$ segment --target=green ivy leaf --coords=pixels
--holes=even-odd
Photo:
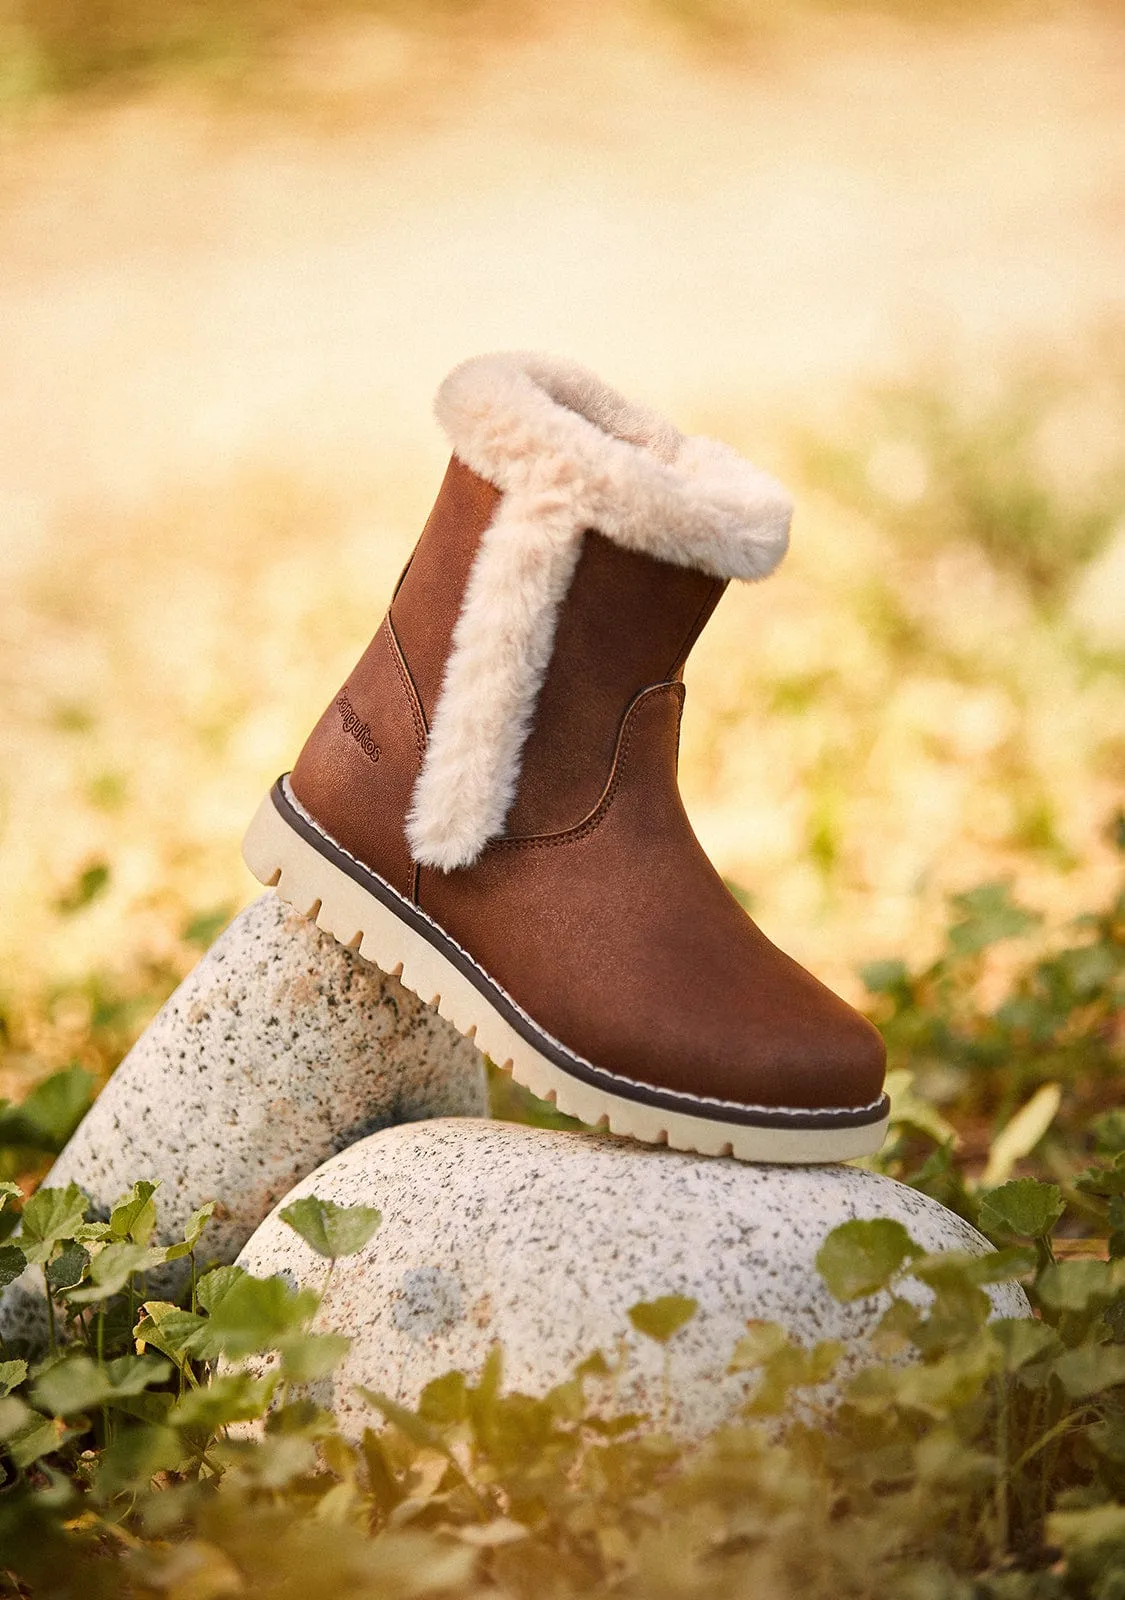
[[[458,1371],[452,1371],[430,1381],[423,1390],[418,1403],[418,1414],[426,1421],[440,1427],[452,1425],[463,1421],[467,1413],[467,1387],[465,1375]]]
[[[285,1335],[302,1331],[317,1309],[319,1298],[313,1290],[295,1290],[280,1276],[260,1279],[244,1273],[227,1290],[212,1310],[208,1321],[209,1333],[225,1354],[236,1359],[254,1353],[274,1348]]]
[[[63,1249],[46,1267],[46,1279],[52,1290],[63,1291],[75,1288],[82,1282],[90,1263],[89,1253],[78,1242],[69,1242]]]
[[[100,1404],[110,1394],[111,1386],[99,1365],[90,1357],[83,1354],[61,1359],[41,1374],[32,1391],[31,1398],[35,1404],[57,1418],[88,1410]]]
[[[555,1418],[564,1424],[577,1425],[581,1422],[586,1410],[585,1388],[583,1380],[576,1372],[573,1377],[555,1385],[547,1391],[543,1397],[545,1403]]]
[[[870,1220],[853,1220],[840,1225],[829,1233],[817,1254],[815,1266],[835,1299],[845,1302],[865,1297],[886,1288],[907,1262],[923,1254],[902,1224],[888,1217]]]
[[[111,1240],[112,1236],[108,1222],[96,1221],[86,1221],[74,1230],[73,1239],[78,1242],[88,1243],[93,1242],[106,1242]]]
[[[938,1423],[930,1426],[916,1447],[915,1462],[921,1486],[953,1490],[957,1493],[975,1498],[986,1493],[995,1481],[997,1464],[995,1457],[987,1452],[970,1448],[956,1428],[948,1423]]]
[[[995,1355],[990,1345],[977,1341],[970,1345],[953,1351],[926,1365],[913,1365],[890,1375],[895,1400],[901,1406],[939,1418],[977,1402],[993,1374]]]
[[[969,1251],[941,1251],[916,1258],[911,1267],[911,1275],[934,1288],[959,1285],[976,1286],[1013,1281],[1033,1271],[1036,1264],[1036,1254],[1031,1248],[1011,1247],[1001,1250],[991,1250],[981,1253]]]
[[[1051,1264],[1042,1273],[1037,1283],[1038,1298],[1046,1308],[1059,1312],[1082,1312],[1108,1304],[1113,1297],[1125,1290],[1125,1263],[1111,1262],[1094,1259],[1076,1259]]]
[[[1075,1178],[1075,1187],[1081,1192],[1104,1198],[1112,1198],[1125,1196],[1125,1152],[1120,1152],[1109,1166],[1088,1168]]]
[[[629,1308],[628,1315],[633,1326],[644,1336],[662,1344],[666,1343],[695,1316],[698,1309],[698,1302],[693,1298],[676,1294],[660,1297],[650,1302],[640,1302]]]
[[[950,926],[948,933],[949,942],[955,952],[961,955],[975,954],[1000,941],[1024,934],[1042,921],[1041,915],[1018,906],[1011,897],[1010,885],[999,882],[985,883],[966,893],[951,897],[951,905],[961,919]]]
[[[296,1382],[309,1383],[318,1381],[330,1375],[348,1353],[352,1343],[349,1337],[334,1333],[302,1333],[283,1336],[277,1341],[283,1376]]]
[[[613,1370],[603,1351],[598,1349],[582,1360],[575,1369],[575,1376],[581,1379],[587,1378],[600,1379],[608,1378]]]
[[[112,1210],[109,1222],[110,1235],[115,1239],[127,1240],[140,1245],[147,1245],[156,1226],[156,1210],[153,1197],[159,1185],[148,1181],[139,1181],[134,1183],[130,1192],[119,1200]]]
[[[909,973],[906,964],[898,959],[884,959],[865,963],[859,969],[859,975],[869,993],[876,995],[885,995],[900,1001],[909,1001],[910,995]]]
[[[187,1392],[170,1410],[168,1420],[172,1425],[200,1430],[212,1434],[233,1423],[257,1419],[265,1414],[277,1385],[278,1375],[274,1372],[258,1379],[243,1371],[214,1378],[208,1385]]]
[[[21,1246],[29,1262],[38,1263],[46,1260],[56,1242],[72,1238],[76,1229],[82,1227],[89,1200],[76,1183],[72,1182],[65,1188],[41,1188],[24,1205],[21,1221]]]
[[[1012,1180],[982,1197],[979,1214],[981,1227],[987,1232],[1033,1239],[1046,1238],[1065,1210],[1065,1201],[1059,1186],[1029,1178]]]
[[[930,1152],[921,1166],[908,1177],[907,1181],[911,1187],[937,1200],[967,1220],[976,1221],[976,1202],[967,1189],[962,1175],[954,1161],[951,1146],[945,1145]]]
[[[1110,1232],[1108,1241],[1109,1255],[1112,1259],[1125,1259],[1125,1196],[1113,1196],[1108,1204],[1108,1220]]]
[[[1085,1344],[1066,1352],[1055,1361],[1054,1370],[1067,1393],[1074,1399],[1082,1399],[1125,1383],[1125,1346],[1118,1344]]]
[[[771,1354],[762,1367],[762,1375],[756,1388],[744,1407],[747,1417],[780,1415],[788,1408],[792,1391],[797,1388],[814,1387],[829,1380],[835,1371],[843,1352],[843,1345],[836,1341],[822,1341],[807,1349],[785,1338],[783,1343]]]
[[[913,1340],[916,1349],[928,1358],[940,1357],[975,1343],[991,1314],[992,1302],[984,1289],[975,1285],[959,1272],[936,1281],[934,1298],[927,1316],[920,1321]]]
[[[915,1342],[923,1314],[918,1307],[902,1297],[895,1296],[877,1324],[870,1337],[871,1347],[874,1353],[884,1360],[892,1359],[907,1351]]]
[[[75,1066],[54,1073],[35,1088],[19,1106],[5,1106],[0,1112],[0,1146],[24,1147],[55,1153],[60,1151],[86,1113],[92,1101],[95,1083],[94,1076],[81,1067]]]
[[[22,1249],[13,1244],[0,1246],[0,1290],[22,1275],[28,1263],[27,1258]]]
[[[1070,1556],[1075,1554],[1092,1553],[1099,1559],[1107,1557],[1111,1548],[1118,1550],[1125,1549],[1125,1504],[1107,1504],[1088,1509],[1055,1512],[1048,1517],[1046,1525],[1046,1537],[1050,1544],[1060,1547]]]
[[[5,1442],[12,1438],[18,1429],[22,1427],[33,1413],[30,1406],[21,1398],[13,1397],[0,1398],[0,1440]]]
[[[281,1219],[291,1227],[320,1255],[332,1259],[356,1254],[368,1243],[381,1224],[381,1214],[377,1209],[361,1205],[342,1207],[329,1200],[321,1200],[314,1196],[305,1196],[280,1211]]]
[[[173,1262],[188,1256],[195,1248],[207,1224],[213,1216],[216,1209],[216,1202],[210,1200],[193,1212],[187,1223],[183,1240],[167,1248],[166,1261]]]
[[[148,1301],[142,1308],[142,1314],[133,1331],[139,1349],[150,1346],[168,1356],[181,1368],[189,1357],[212,1361],[222,1353],[222,1345],[212,1333],[209,1319],[181,1309],[170,1302]]]
[[[214,1268],[198,1281],[196,1296],[198,1304],[207,1312],[214,1312],[228,1292],[248,1275],[244,1268],[233,1264]]]
[[[172,1372],[169,1362],[147,1356],[128,1355],[101,1365],[83,1353],[66,1355],[41,1373],[32,1391],[33,1402],[54,1416],[63,1418],[82,1412],[86,1412],[115,1398],[139,1394],[151,1385],[162,1381]]]
[[[153,1385],[163,1382],[170,1374],[172,1370],[168,1362],[150,1356],[130,1353],[103,1363],[102,1368],[111,1386],[111,1396],[115,1399],[122,1399],[141,1394]]]
[[[67,1298],[74,1304],[84,1304],[107,1300],[124,1288],[132,1277],[164,1262],[167,1254],[162,1248],[148,1248],[143,1245],[124,1240],[106,1245],[91,1259],[87,1281],[83,1287],[73,1290]]]
[[[1091,1126],[1097,1150],[1103,1155],[1114,1156],[1125,1153],[1125,1109],[1117,1108],[1095,1119]]]
[[[13,1395],[0,1400],[0,1440],[4,1441],[8,1453],[17,1469],[22,1470],[59,1448],[71,1435],[62,1422],[44,1416]]]
[[[761,1368],[787,1344],[788,1337],[784,1329],[777,1323],[761,1320],[752,1320],[747,1323],[747,1332],[739,1338],[735,1345],[728,1371],[733,1373]]]
[[[190,1458],[179,1435],[171,1428],[158,1423],[122,1430],[102,1452],[97,1462],[96,1490],[99,1497],[108,1500],[125,1493],[144,1494],[151,1486],[152,1479],[160,1472],[184,1470],[190,1465]]]
[[[164,1423],[175,1397],[164,1389],[147,1389],[141,1393],[125,1395],[115,1394],[111,1402],[113,1410],[122,1416],[132,1418],[145,1423]]]
[[[1014,1372],[1057,1353],[1061,1348],[1059,1338],[1053,1329],[1042,1322],[1027,1318],[994,1319],[988,1326],[988,1335],[1002,1353],[1004,1370]]]
[[[359,1385],[357,1391],[364,1401],[380,1412],[386,1420],[394,1425],[416,1446],[435,1451],[451,1459],[451,1453],[438,1427],[433,1426],[422,1416],[381,1393]]]
[[[26,1361],[19,1359],[0,1362],[0,1398],[7,1397],[16,1386],[26,1379],[28,1369]]]
[[[257,1484],[273,1498],[299,1480],[310,1478],[318,1468],[316,1440],[304,1431],[269,1431],[257,1443],[252,1451],[236,1451],[230,1446],[215,1451],[215,1455],[238,1460],[243,1485]],[[326,1552],[340,1540],[343,1530],[338,1527],[324,1529],[332,1544],[326,1539],[322,1548]],[[298,1495],[282,1497],[278,1502],[287,1509],[298,1502]]]
[[[181,935],[185,942],[194,944],[205,950],[229,922],[236,908],[234,905],[224,903],[197,914],[185,923]]]

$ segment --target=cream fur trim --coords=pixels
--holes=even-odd
[[[628,401],[580,366],[533,353],[480,356],[457,367],[437,391],[436,412],[457,457],[503,492],[496,517],[484,534],[468,582],[406,829],[415,860],[446,871],[472,864],[489,840],[501,834],[518,785],[521,757],[553,650],[558,612],[571,583],[586,530],[593,529],[629,549],[722,578],[758,579],[771,573],[786,551],[792,502],[780,484],[716,440],[682,435],[658,414]]]

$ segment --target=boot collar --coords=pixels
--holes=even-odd
[[[685,436],[656,412],[631,402],[582,366],[535,353],[481,355],[456,367],[439,388],[434,408],[456,455],[505,494],[536,501],[536,511],[579,534],[589,527],[631,549],[721,578],[757,579],[769,575],[786,551],[792,504],[783,486],[722,443],[700,436]]]
[[[771,573],[786,551],[792,502],[777,482],[717,440],[683,435],[657,413],[631,403],[583,367],[537,354],[519,353],[480,356],[455,368],[438,391],[435,410],[457,456],[504,495],[473,562],[406,828],[415,860],[444,871],[473,864],[489,840],[501,835],[519,780],[521,756],[553,650],[556,626],[588,528],[631,550],[721,578],[759,579]]]

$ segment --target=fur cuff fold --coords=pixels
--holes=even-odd
[[[628,549],[721,578],[758,579],[771,573],[786,551],[792,502],[778,483],[717,440],[683,435],[657,413],[631,403],[582,367],[534,353],[479,356],[454,369],[438,391],[435,410],[457,456],[504,495],[474,561],[455,632],[406,831],[416,861],[444,870],[471,865],[490,839],[501,834],[518,785],[521,757],[553,649],[557,618],[579,558],[584,533],[591,528]]]

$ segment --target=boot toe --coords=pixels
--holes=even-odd
[[[830,1027],[825,1027],[810,1050],[810,1040],[802,1039],[800,1050],[787,1072],[788,1092],[799,1105],[859,1108],[874,1105],[882,1097],[886,1068],[886,1047],[879,1030],[863,1016],[848,1007],[845,1016],[837,1012]]]

